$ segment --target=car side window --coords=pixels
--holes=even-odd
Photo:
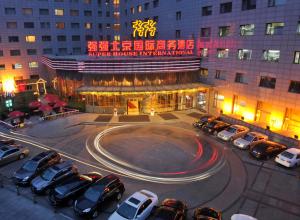
[[[150,199],[148,199],[148,200],[144,202],[138,211],[137,215],[139,215],[151,204],[152,200]]]
[[[253,140],[253,141],[257,141],[258,139],[256,136]]]

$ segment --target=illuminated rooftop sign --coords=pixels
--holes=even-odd
[[[157,28],[156,27],[156,22],[153,20],[141,21],[143,20],[137,20],[133,22],[132,21],[133,35],[134,38],[138,36],[139,37],[145,37],[145,38],[149,36],[152,37],[154,37],[156,33]]]
[[[102,56],[106,57],[115,56],[173,56],[194,55],[194,51],[195,45],[194,40],[134,40],[132,41],[111,41],[113,42],[105,41],[88,41],[88,52],[89,56]]]

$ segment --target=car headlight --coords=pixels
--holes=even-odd
[[[25,176],[27,177],[23,178],[23,181],[27,181],[29,178],[29,176]]]
[[[92,208],[88,208],[82,211],[85,213],[86,213],[90,211],[91,209]]]

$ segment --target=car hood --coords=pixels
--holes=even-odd
[[[75,206],[76,206],[77,209],[82,211],[88,208],[93,208],[96,204],[96,203],[89,200],[83,197],[80,197],[80,198],[75,201],[77,201]]]
[[[115,211],[108,219],[109,220],[128,220],[128,219],[121,216]]]
[[[34,172],[28,171],[22,168],[18,170],[17,170],[15,174],[14,173],[14,177],[20,179],[24,179],[25,177],[29,177],[29,178],[33,176],[34,174]]]
[[[239,138],[237,139],[233,142],[238,143],[242,145],[249,145],[250,143],[250,142],[245,140],[241,138]]]
[[[47,181],[43,179],[39,176],[35,178],[34,178],[31,183],[33,187],[38,188],[36,189],[40,189],[46,187],[48,184],[49,186],[50,181]]]
[[[232,133],[225,130],[222,131],[218,134],[220,134],[227,137],[231,137],[235,135],[235,133]]]

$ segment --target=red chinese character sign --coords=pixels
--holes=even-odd
[[[195,44],[194,40],[154,40],[144,40],[122,41],[114,41],[110,42],[106,41],[89,41],[87,46],[88,48],[88,52],[89,56],[137,56],[179,56],[194,55]]]

